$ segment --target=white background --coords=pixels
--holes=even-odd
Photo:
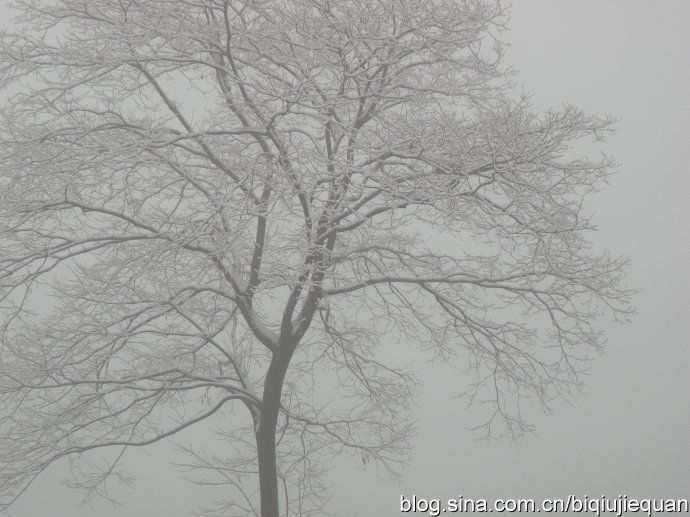
[[[358,458],[337,461],[330,478],[333,514],[346,517],[393,516],[398,514],[400,495],[447,499],[462,494],[466,498],[565,497],[570,493],[593,496],[626,494],[630,497],[690,497],[690,246],[689,215],[690,172],[687,165],[690,148],[690,3],[686,0],[643,1],[639,0],[528,0],[513,4],[511,30],[503,36],[512,45],[505,60],[521,70],[517,78],[539,108],[558,108],[564,100],[590,112],[608,112],[622,119],[605,149],[622,164],[610,187],[589,204],[599,231],[591,236],[597,247],[630,256],[629,285],[642,290],[635,300],[637,314],[629,325],[607,327],[609,341],[606,354],[593,363],[585,391],[570,404],[554,404],[552,415],[531,414],[538,431],[516,445],[508,442],[478,442],[467,429],[477,414],[452,397],[464,388],[463,370],[429,364],[420,399],[419,430],[411,464],[403,470],[400,482],[380,480],[372,464],[364,468]],[[166,446],[157,446],[134,463],[132,473],[139,478],[133,489],[118,491],[127,503],[115,509],[105,502],[78,509],[79,499],[59,484],[59,467],[44,474],[10,513],[15,517],[125,517],[187,517],[210,492],[186,484],[164,460]]]

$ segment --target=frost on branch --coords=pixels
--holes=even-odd
[[[299,516],[323,511],[323,456],[346,450],[392,470],[405,459],[413,429],[408,409],[416,381],[397,356],[394,344],[409,342],[442,357],[470,360],[470,400],[489,405],[485,420],[477,425],[489,434],[521,435],[527,428],[518,403],[528,397],[544,406],[578,386],[588,358],[602,343],[596,318],[624,316],[629,311],[621,260],[591,249],[585,237],[592,226],[582,200],[605,184],[613,161],[575,156],[575,143],[601,139],[610,129],[610,118],[586,115],[572,106],[541,114],[512,93],[499,39],[505,15],[494,2],[383,0],[378,2],[298,0],[94,1],[19,0],[17,24],[0,39],[0,76],[5,102],[0,117],[0,494],[11,502],[37,474],[61,458],[86,459],[99,448],[122,451],[174,437],[184,440],[186,428],[205,422],[218,429],[231,454],[217,457],[195,444],[180,446],[191,456],[186,465],[235,490],[231,498],[208,510],[277,517],[279,503]],[[76,475],[75,482],[89,493],[107,494],[111,463],[99,474]]]

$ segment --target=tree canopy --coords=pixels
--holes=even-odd
[[[596,318],[625,316],[630,293],[622,286],[624,260],[592,250],[585,236],[593,227],[583,205],[584,198],[605,184],[614,161],[581,157],[572,149],[585,138],[603,139],[613,120],[568,107],[540,113],[514,91],[510,68],[502,63],[505,13],[496,2],[473,0],[293,0],[17,0],[18,18],[0,39],[0,78],[4,101],[0,123],[0,492],[8,503],[51,463],[107,447],[119,451],[151,444],[214,417],[225,423],[233,459],[221,465],[199,448],[190,449],[195,466],[214,468],[235,490],[219,513],[275,517],[289,504],[296,516],[320,512],[324,503],[317,479],[325,453],[348,449],[391,468],[404,457],[413,428],[408,409],[416,379],[395,360],[395,347],[409,340],[439,356],[467,355],[473,374],[472,399],[490,405],[485,421],[476,423],[485,433],[519,435],[528,429],[518,404],[526,396],[545,406],[580,383],[587,358],[603,343]],[[75,470],[76,484],[89,494],[100,493],[116,468],[100,472]]]

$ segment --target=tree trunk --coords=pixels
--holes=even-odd
[[[279,509],[278,480],[276,458],[276,430],[284,378],[292,354],[279,351],[274,354],[265,379],[263,399],[258,428],[256,432],[256,439],[258,458],[260,491],[261,517],[280,517]]]
[[[261,517],[279,517],[279,503],[276,458],[275,427],[276,417],[271,418],[274,423],[272,426],[267,424],[269,417],[264,409],[261,414],[261,422],[258,430],[256,434],[256,441],[257,445],[260,489],[260,495]]]

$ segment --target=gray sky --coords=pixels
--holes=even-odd
[[[454,497],[565,497],[569,494],[596,496],[626,494],[630,497],[690,497],[690,334],[689,209],[690,176],[684,155],[690,143],[690,68],[688,64],[690,3],[685,0],[657,2],[637,0],[594,1],[534,0],[514,3],[510,32],[503,37],[512,44],[506,60],[521,70],[518,78],[537,106],[558,108],[564,100],[591,112],[607,112],[623,119],[605,149],[621,163],[621,171],[591,205],[599,231],[591,237],[598,247],[630,255],[629,285],[643,290],[634,301],[638,313],[631,324],[607,327],[609,341],[606,354],[593,363],[585,393],[576,397],[573,405],[555,404],[551,417],[536,413],[531,417],[539,432],[515,445],[508,442],[478,442],[466,427],[476,422],[477,414],[452,397],[463,389],[462,367],[456,371],[431,364],[422,387],[419,433],[412,461],[399,482],[380,481],[373,467],[363,470],[360,459],[339,461],[332,471],[332,509],[338,516],[397,516],[400,494],[443,499]],[[121,492],[128,504],[116,509],[97,501],[93,509],[77,509],[78,498],[58,485],[58,469],[47,473],[12,511],[14,517],[150,516],[185,517],[207,493],[178,480],[178,473],[164,465],[164,445],[137,460],[135,488]]]

